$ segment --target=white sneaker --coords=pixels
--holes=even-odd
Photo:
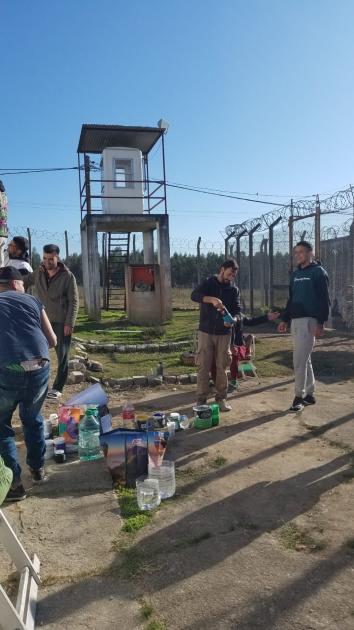
[[[232,409],[231,405],[227,404],[226,400],[222,400],[220,401],[216,401],[219,406],[220,413],[221,412],[227,412],[232,410]]]
[[[48,399],[55,401],[55,400],[59,400],[62,395],[62,393],[54,389],[52,389],[48,391],[47,396]]]

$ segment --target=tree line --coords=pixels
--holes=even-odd
[[[173,287],[192,287],[196,285],[199,276],[201,280],[216,273],[218,269],[224,260],[224,255],[213,252],[209,252],[206,254],[202,254],[198,260],[197,255],[189,254],[174,253],[171,257],[171,278]],[[279,284],[288,282],[288,254],[282,254],[278,252],[274,257],[274,264],[277,280]],[[254,274],[254,287],[261,287],[264,274],[266,274],[265,263],[268,263],[258,251],[254,256],[253,260]],[[68,257],[65,263],[75,276],[79,285],[82,285],[82,261],[81,254],[74,253]],[[249,257],[243,252],[241,252],[240,269],[238,283],[241,289],[247,288],[249,281]],[[130,260],[132,264],[143,264],[143,252],[139,251],[130,256]],[[34,269],[39,266],[41,259],[39,252],[33,247],[32,256],[32,265]],[[100,255],[100,272],[102,281],[103,263],[102,258]]]

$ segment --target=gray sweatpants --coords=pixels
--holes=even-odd
[[[315,333],[317,322],[316,318],[308,317],[293,319],[291,323],[291,331],[293,339],[293,360],[295,376],[295,397],[303,397],[309,394],[312,395],[315,389],[315,381],[311,359],[311,354],[313,350],[315,342]]]

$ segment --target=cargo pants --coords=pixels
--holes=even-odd
[[[216,372],[215,387],[216,391],[215,400],[220,401],[227,398],[227,390],[228,386],[227,371],[230,365],[231,359],[230,343],[231,339],[231,332],[224,335],[215,335],[206,333],[199,331],[198,336],[198,347],[196,359],[196,364],[198,368],[197,389],[197,404],[205,404],[209,395],[209,389],[210,373],[213,361],[215,358],[216,368]]]

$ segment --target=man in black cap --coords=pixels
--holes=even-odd
[[[19,270],[22,276],[34,272],[29,262],[29,244],[28,239],[22,236],[15,236],[8,245],[7,250],[8,259],[5,266],[11,266]]]
[[[34,483],[44,481],[44,462],[45,446],[43,420],[40,411],[48,390],[49,368],[49,348],[56,346],[56,337],[43,306],[39,300],[24,292],[23,275],[13,267],[2,267],[0,271],[0,453],[5,463],[13,472],[13,483],[6,499],[8,501],[18,501],[26,498],[26,493],[21,481],[21,468],[18,462],[16,445],[14,438],[15,433],[12,427],[12,416],[18,404],[27,450],[27,461]]]

